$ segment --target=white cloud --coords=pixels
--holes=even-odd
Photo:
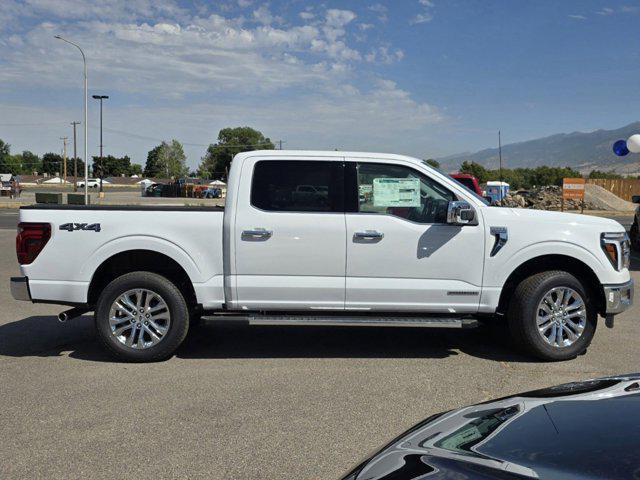
[[[420,24],[430,22],[433,18],[433,10],[435,6],[433,0],[418,0],[419,5],[422,7],[422,11],[418,13],[409,20],[409,23],[412,25]]]
[[[378,20],[384,23],[388,20],[388,16],[387,15],[388,9],[385,5],[378,3],[369,6],[368,9],[369,10],[377,14],[377,16]]]
[[[374,25],[369,23],[360,23],[359,25],[358,23],[358,27],[361,31],[365,31],[370,29],[374,27]]]
[[[253,19],[259,23],[266,25],[270,25],[275,22],[278,23],[282,23],[283,19],[281,17],[272,15],[269,9],[266,5],[262,5],[257,9],[253,11]]]
[[[339,28],[343,27],[355,19],[357,16],[354,12],[349,10],[329,9],[326,13],[326,22],[327,26],[335,28]]]
[[[609,16],[613,14],[614,13],[614,9],[609,7],[603,7],[600,11],[596,12],[599,15],[605,16]]]
[[[572,14],[568,15],[569,18],[577,20],[586,20],[587,17],[583,15],[579,14]]]
[[[88,2],[84,0],[24,0],[22,14],[34,16],[32,17],[49,16],[62,19],[78,19],[99,18],[104,21],[111,20],[133,20],[141,18],[151,18],[167,16],[176,17],[184,17],[189,13],[174,0],[102,0],[98,2]]]
[[[239,7],[244,8],[248,7],[248,6],[252,5],[253,1],[254,0],[237,0]]]
[[[412,98],[409,93],[392,82],[380,79],[370,82],[376,64],[398,62],[405,53],[389,44],[356,46],[354,36],[373,27],[356,21],[358,15],[352,10],[315,8],[303,26],[283,23],[265,5],[250,9],[251,19],[236,13],[212,14],[205,8],[187,12],[171,0],[106,0],[100,4],[67,0],[27,0],[30,7],[5,0],[0,16],[5,15],[11,31],[0,30],[0,90],[2,97],[16,100],[12,106],[0,105],[3,114],[10,106],[12,122],[46,121],[55,126],[22,131],[15,128],[7,139],[16,149],[29,148],[41,153],[56,148],[60,130],[81,113],[82,104],[44,106],[30,103],[30,92],[46,88],[51,98],[81,95],[81,55],[71,47],[52,38],[58,33],[80,44],[88,56],[90,90],[107,92],[112,98],[105,118],[112,129],[138,134],[138,138],[112,133],[109,143],[114,153],[129,153],[139,162],[154,143],[141,141],[139,137],[176,138],[188,143],[208,144],[220,128],[234,124],[255,126],[275,138],[282,137],[296,147],[361,147],[373,139],[380,142],[399,137],[402,132],[441,122],[443,117],[438,109]],[[194,167],[203,149],[197,145],[186,148]],[[66,9],[79,7],[73,14]]]
[[[392,50],[387,46],[381,46],[371,51],[365,55],[365,59],[367,62],[374,63],[391,64],[404,58],[404,52],[400,49],[396,49]]]
[[[314,17],[315,19],[315,14],[311,12],[305,11],[299,13],[299,17],[304,20],[312,20]]]

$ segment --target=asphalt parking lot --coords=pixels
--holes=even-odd
[[[239,325],[208,325],[195,330],[175,358],[162,363],[137,365],[114,363],[97,344],[90,315],[61,325],[54,316],[65,307],[15,302],[8,289],[9,277],[18,273],[14,250],[15,213],[0,213],[0,478],[141,478],[282,479],[336,479],[367,454],[407,428],[433,413],[522,391],[580,379],[639,371],[640,306],[616,318],[616,327],[611,331],[601,324],[589,352],[570,362],[538,363],[499,346],[482,331],[458,331],[400,328],[250,327]],[[640,261],[634,257],[633,276],[638,284]]]

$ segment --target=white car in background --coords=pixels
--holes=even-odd
[[[89,189],[90,188],[99,188],[100,184],[100,179],[94,178],[88,178],[87,184]],[[85,182],[84,180],[80,180],[76,182],[76,184],[79,188],[84,188]],[[103,185],[111,183],[103,179],[102,181]]]

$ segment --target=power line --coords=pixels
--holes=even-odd
[[[180,142],[183,146],[203,147],[216,146],[233,148],[256,147],[261,147],[265,146],[265,143],[250,144],[220,144],[216,143],[204,144],[188,142]],[[165,139],[132,133],[111,128],[103,127],[103,130],[129,137],[157,142],[166,142],[166,139]],[[58,125],[57,121],[56,123],[0,123],[0,127],[5,126],[14,126],[18,127],[29,126],[37,126]],[[279,140],[272,142],[280,148],[277,149],[282,150],[282,145],[287,142],[283,140]],[[97,130],[98,127],[91,126],[92,129]]]

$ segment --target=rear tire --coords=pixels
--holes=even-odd
[[[508,327],[516,347],[542,360],[549,361],[559,361],[572,359],[585,351],[592,341],[597,325],[597,312],[588,291],[577,278],[565,271],[546,271],[531,276],[522,281],[515,290],[507,312]],[[548,300],[569,297],[568,306],[563,309],[563,301],[558,306]],[[582,309],[576,306],[582,304]],[[548,304],[554,304],[551,308]],[[543,334],[541,329],[545,329]]]
[[[158,274],[140,271],[122,275],[108,284],[99,297],[95,312],[95,323],[99,339],[114,356],[121,360],[131,362],[150,362],[164,360],[173,355],[186,336],[189,328],[189,308],[180,290],[168,279]]]

